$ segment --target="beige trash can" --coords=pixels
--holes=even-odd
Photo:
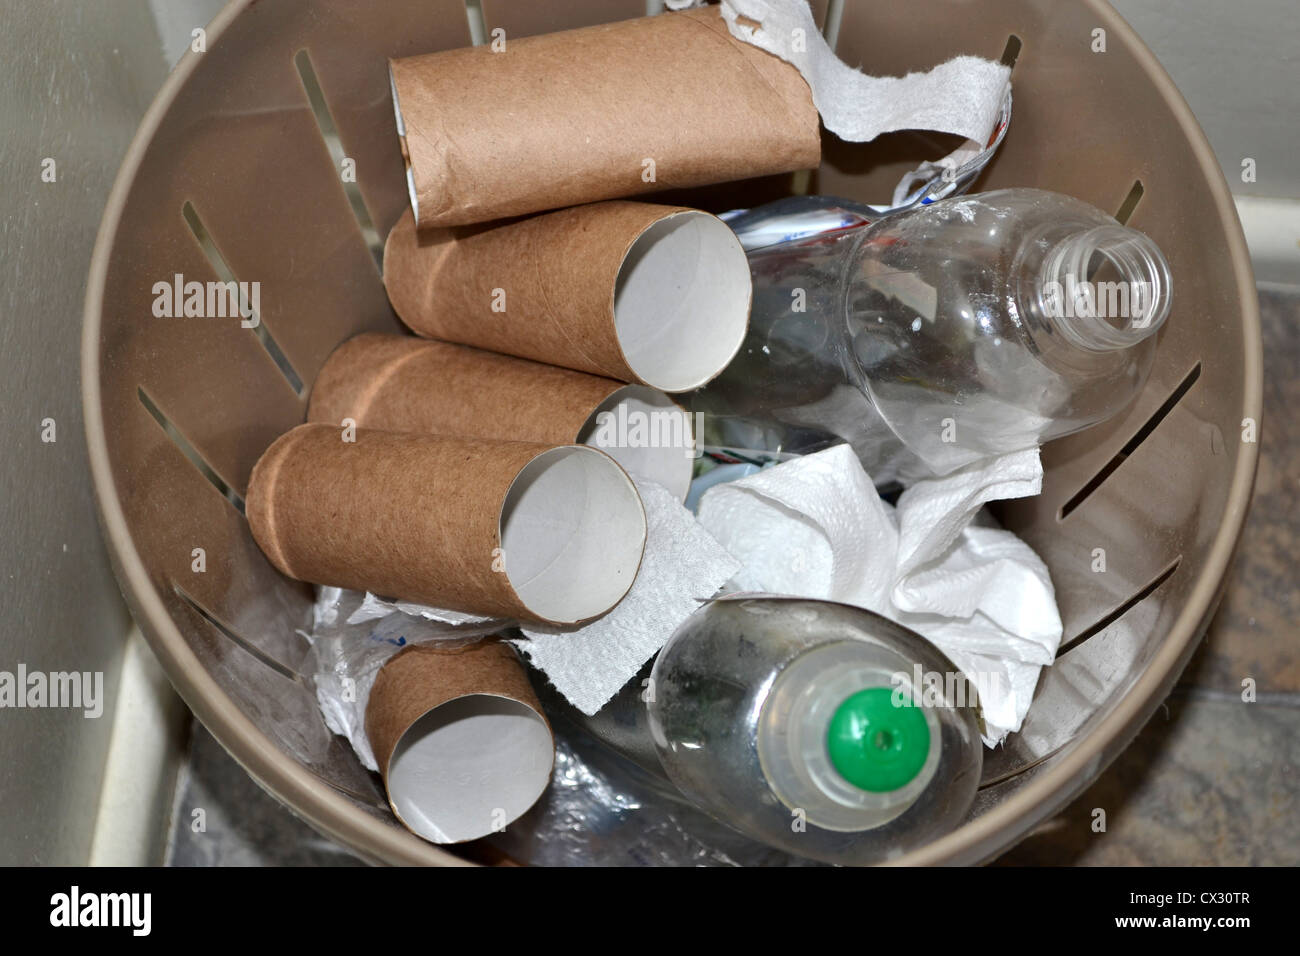
[[[313,826],[373,862],[453,864],[463,859],[407,833],[389,813],[381,789],[319,717],[298,629],[309,625],[311,592],[273,571],[250,537],[241,506],[252,464],[275,437],[303,420],[308,387],[334,346],[362,330],[397,330],[376,266],[379,241],[407,203],[386,67],[387,58],[467,45],[470,39],[464,0],[376,0],[370,3],[234,0],[207,29],[206,52],[186,54],[153,104],[124,162],[101,225],[86,304],[82,379],[90,456],[106,537],[129,604],[172,681],[201,721],[261,785]],[[1044,494],[1005,506],[1000,517],[1040,552],[1052,571],[1066,630],[1061,656],[1045,674],[1024,731],[987,757],[983,786],[965,825],[902,859],[906,863],[974,863],[999,854],[1082,790],[1122,749],[1168,693],[1214,610],[1249,503],[1258,447],[1252,440],[1262,402],[1260,333],[1252,273],[1231,198],[1207,141],[1168,76],[1121,18],[1101,0],[924,0],[903,4],[846,2],[837,52],[881,75],[923,69],[961,52],[1014,59],[1015,113],[1004,147],[974,189],[1030,186],[1066,192],[1110,211],[1156,239],[1168,257],[1178,288],[1146,392],[1121,418],[1046,447]],[[691,193],[688,200],[714,210],[758,202],[799,187],[879,202],[906,168],[949,151],[932,136],[893,134],[865,147],[827,142],[823,166],[811,179],[787,176]],[[157,316],[155,286],[177,277],[261,282],[256,323]],[[486,3],[487,25],[514,37],[641,15],[644,0],[576,0],[551,8],[526,0]],[[1105,550],[1105,573],[1094,572],[1098,548]],[[356,183],[339,174],[350,159]]]

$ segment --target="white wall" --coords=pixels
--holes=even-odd
[[[0,361],[0,670],[103,672],[104,715],[94,720],[68,709],[0,709],[0,864],[85,862],[89,852],[129,619],[102,549],[88,474],[81,410],[79,357],[85,280],[96,231],[110,187],[128,143],[164,72],[153,24],[143,0],[5,0],[0,11]],[[53,419],[55,442],[42,441],[42,420]],[[53,159],[53,182],[42,180],[45,159]]]
[[[1300,199],[1300,4],[1295,0],[1110,0],[1161,61],[1197,116],[1218,156],[1232,190],[1239,195]],[[1257,182],[1243,183],[1241,164],[1246,156],[1256,160]]]
[[[153,13],[161,43],[162,52],[168,67],[173,66],[188,49],[194,28],[205,26],[224,7],[224,0],[147,0]],[[382,2],[382,0],[371,0],[371,2]]]

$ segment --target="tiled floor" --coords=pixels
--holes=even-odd
[[[1222,605],[1203,646],[1184,683],[1239,694],[1243,677],[1252,676],[1264,693],[1300,695],[1300,576],[1297,572],[1300,543],[1300,381],[1300,289],[1286,293],[1259,290],[1264,358],[1264,418],[1261,429],[1261,453],[1252,505]]]
[[[1260,291],[1265,361],[1265,416],[1255,499],[1222,605],[1174,694],[1120,758],[1072,805],[1000,859],[999,864],[1100,865],[1157,864],[1300,864],[1300,602],[1295,571],[1300,539],[1300,425],[1295,416],[1300,397],[1300,294]],[[356,859],[325,841],[259,789],[206,732],[196,727],[189,766],[180,783],[170,860],[174,865],[354,864]],[[1258,699],[1242,701],[1242,680],[1254,678]],[[1093,832],[1094,809],[1105,809],[1106,832]],[[194,809],[203,809],[204,829],[196,833]]]
[[[1186,685],[1180,687],[1121,757],[1070,807],[997,861],[999,865],[1295,865],[1300,862],[1300,709],[1296,700],[1245,704],[1238,696]],[[1097,807],[1105,811],[1105,833],[1092,832]]]

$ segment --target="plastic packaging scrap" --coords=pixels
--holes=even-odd
[[[555,724],[555,753],[549,788],[528,813],[487,839],[516,862],[532,865],[607,865],[668,866],[813,865],[808,861],[754,842],[669,793],[643,771],[596,742],[559,714]],[[372,685],[383,666],[406,647],[425,645],[449,648],[473,645],[502,630],[508,622],[444,612],[337,588],[320,588],[314,611],[312,641],[318,702],[329,730],[346,738],[368,770],[378,769],[364,728]],[[437,620],[442,612],[457,622]]]
[[[869,224],[879,218],[878,213],[868,205],[839,197],[813,195],[789,197],[773,201],[752,209],[731,210],[718,216],[735,232],[746,252],[782,243],[831,234]]]
[[[591,740],[583,731],[557,721],[555,764],[549,789],[518,824],[488,838],[488,842],[516,862],[528,865],[557,866],[578,864],[593,866],[804,866],[819,864],[760,844],[715,821],[680,798],[667,795],[643,771]]]

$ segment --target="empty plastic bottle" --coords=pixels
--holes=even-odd
[[[1085,202],[1035,189],[1010,189],[943,200],[864,225],[754,249],[749,253],[755,288],[750,333],[732,365],[692,400],[694,410],[705,414],[704,444],[804,453],[841,440],[851,443],[878,482],[898,473],[945,474],[980,458],[1033,446],[1103,421],[1123,409],[1141,390],[1153,361],[1155,334],[1170,312],[1170,270],[1155,242]]]
[[[634,682],[593,718],[561,706],[589,732],[665,783],[660,792],[681,798],[754,839],[799,856],[830,863],[863,865],[896,857],[958,826],[970,809],[982,770],[982,753],[974,689],[940,651],[915,633],[868,611],[832,602],[765,596],[718,600],[705,606],[682,625],[658,655],[647,680]]]

